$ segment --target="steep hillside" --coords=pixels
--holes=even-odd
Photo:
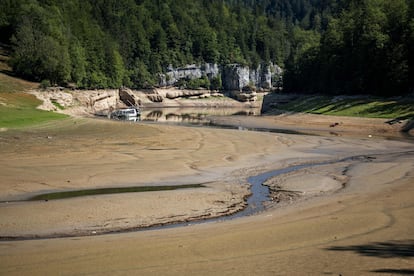
[[[241,1],[161,0],[157,1],[109,0],[102,1],[88,0],[59,1],[55,0],[6,0],[0,2],[0,30],[3,34],[0,41],[13,44],[12,64],[16,73],[26,78],[40,82],[66,84],[83,88],[117,88],[123,85],[133,88],[139,88],[156,86],[159,82],[159,74],[164,72],[171,66],[176,68],[191,64],[214,63],[222,66],[235,63],[255,68],[260,64],[279,64],[281,67],[290,55],[296,56],[305,47],[318,41],[320,29],[324,28],[333,8],[331,3],[316,3],[310,0],[299,0],[292,4],[287,0],[257,1]]]

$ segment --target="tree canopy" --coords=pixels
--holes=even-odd
[[[405,0],[351,0],[344,8],[338,16],[329,21],[326,31],[322,33],[320,41],[299,55],[295,61],[288,64],[285,79],[285,89],[289,91],[296,91],[312,93],[318,92],[334,94],[371,94],[385,96],[404,94],[409,93],[414,87],[413,47],[414,29],[414,6],[413,1]]]
[[[11,64],[16,74],[35,81],[47,80],[54,84],[65,84],[72,83],[81,88],[100,88],[126,86],[136,88],[157,85],[158,74],[163,72],[171,65],[175,67],[205,62],[223,65],[235,63],[257,67],[258,63],[275,63],[285,68],[284,85],[287,91],[337,93],[370,93],[377,94],[404,93],[413,88],[414,3],[409,0],[221,0],[72,0],[68,1],[48,0],[1,0],[0,5],[0,42],[12,45]]]

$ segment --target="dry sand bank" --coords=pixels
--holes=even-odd
[[[260,215],[230,221],[197,225],[173,229],[76,238],[0,242],[0,274],[15,275],[74,274],[125,275],[178,275],[211,274],[230,275],[340,275],[390,274],[414,271],[412,263],[414,234],[412,226],[414,209],[414,159],[412,154],[403,154],[413,150],[412,144],[380,139],[337,137],[300,136],[294,135],[150,125],[130,125],[96,120],[70,119],[63,123],[22,131],[1,133],[0,142],[2,177],[0,195],[1,200],[18,199],[48,190],[169,183],[173,184],[213,182],[208,188],[156,193],[146,193],[72,199],[53,202],[21,203],[1,203],[0,210],[1,235],[29,236],[94,231],[148,223],[155,219],[194,216],[204,213],[225,212],[247,194],[244,184],[247,176],[293,164],[312,162],[320,160],[336,160],[346,156],[358,155],[375,156],[376,159],[345,162],[304,170],[270,179],[268,185],[313,196],[279,208],[279,204],[271,205],[269,210]],[[276,118],[256,118],[256,126],[276,122]]]
[[[389,124],[390,119],[348,117],[299,113],[285,113],[279,115],[261,116],[259,121],[256,117],[233,116],[229,118],[217,117],[212,117],[212,122],[218,125],[229,125],[240,126],[250,128],[258,128],[283,129],[310,134],[314,134],[326,136],[337,136],[373,138],[412,138],[414,135],[414,128],[407,133],[401,133],[400,131],[408,121],[404,120],[393,124]]]
[[[226,130],[163,126],[85,119],[70,119],[65,121],[23,131],[6,132],[1,138],[1,152],[2,182],[0,192],[1,207],[0,237],[13,237],[57,236],[98,233],[171,222],[193,220],[202,217],[214,217],[232,213],[243,208],[245,204],[244,199],[249,193],[244,174],[238,172],[241,168],[265,165],[269,156],[280,154],[287,150],[289,139],[267,134]],[[180,191],[154,192],[135,194],[125,194],[89,197],[43,202],[13,202],[38,194],[50,192],[95,188],[154,185],[199,184],[205,183],[206,188],[190,189]]]

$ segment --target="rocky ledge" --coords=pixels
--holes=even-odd
[[[119,89],[85,90],[73,90],[61,88],[51,88],[44,90],[33,90],[29,92],[42,101],[42,103],[38,108],[45,110],[58,112],[74,116],[106,115],[110,111],[114,109],[130,106],[151,107],[195,107],[200,106],[205,107],[209,106],[220,107],[260,107],[261,103],[257,101],[257,92],[243,90],[243,91],[226,94],[205,89],[191,90],[187,90],[175,88],[158,88],[143,90],[133,90],[123,87]],[[197,99],[203,99],[198,101]]]

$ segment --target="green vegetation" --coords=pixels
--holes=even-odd
[[[64,107],[62,105],[55,101],[51,101],[54,106],[60,110],[64,110]]]
[[[341,97],[319,96],[307,96],[301,97],[279,106],[278,108],[288,111],[301,112],[330,115],[366,117],[377,118],[386,118],[393,119],[395,118],[404,119],[414,118],[414,98],[405,97],[392,99],[360,97]]]
[[[22,127],[40,123],[47,121],[68,117],[65,115],[40,110],[35,108],[42,103],[34,96],[22,92],[29,89],[36,88],[38,84],[25,81],[0,73],[0,128],[11,128]]]
[[[179,81],[177,85],[180,87],[190,89],[196,89],[200,88],[209,89],[211,86],[209,79],[207,77],[203,77],[198,79],[193,79],[185,80],[183,79]]]
[[[0,73],[0,94],[1,96],[3,93],[7,93],[20,92],[33,88],[37,88],[37,84],[18,79],[2,73]],[[3,63],[0,62],[0,67]]]
[[[13,92],[15,93],[0,93],[0,128],[14,128],[27,126],[41,123],[47,121],[59,119],[68,117],[65,115],[52,112],[43,111],[36,108],[41,102],[35,98],[35,96],[24,93]]]
[[[320,42],[309,47],[299,54],[287,64],[285,78],[285,90],[304,93],[347,94],[368,94],[382,96],[404,95],[414,88],[414,2],[410,0],[351,0],[346,2],[338,16],[329,20],[326,31],[322,32]]]
[[[72,191],[59,192],[53,193],[49,193],[35,196],[29,199],[30,201],[47,200],[64,199],[76,197],[96,195],[114,194],[123,193],[149,192],[152,191],[165,191],[181,189],[197,188],[206,187],[202,184],[189,184],[187,185],[182,185],[160,186],[149,186],[129,187],[111,188],[91,189]]]
[[[49,0],[1,0],[0,5],[0,42],[11,45],[13,54],[10,63],[15,73],[26,78],[39,82],[64,85],[70,83],[82,88],[96,88],[117,87],[124,85],[134,88],[154,86],[158,83],[158,73],[164,72],[169,65],[178,66],[206,62],[224,65],[234,63],[256,66],[261,62],[283,64],[289,56],[297,54],[310,47],[319,37],[318,31],[323,29],[328,19],[338,7],[336,1],[292,0],[269,0],[265,1],[229,0],[217,1],[195,0],[73,0],[69,1]],[[217,80],[212,83],[214,89],[222,86]]]
[[[205,0],[73,0],[69,1],[49,0],[1,0],[0,5],[0,43],[11,45],[12,55],[10,63],[15,73],[28,79],[47,84],[71,85],[81,88],[117,88],[123,85],[133,88],[151,87],[157,85],[159,74],[165,72],[170,65],[177,67],[188,64],[217,63],[223,66],[235,63],[256,67],[259,63],[275,63],[284,68],[283,87],[286,92],[337,94],[368,94],[380,96],[405,95],[414,89],[414,1],[410,0],[232,0],[211,1]],[[210,81],[210,89],[216,89],[222,86],[219,80]],[[190,86],[209,85],[197,79]]]

